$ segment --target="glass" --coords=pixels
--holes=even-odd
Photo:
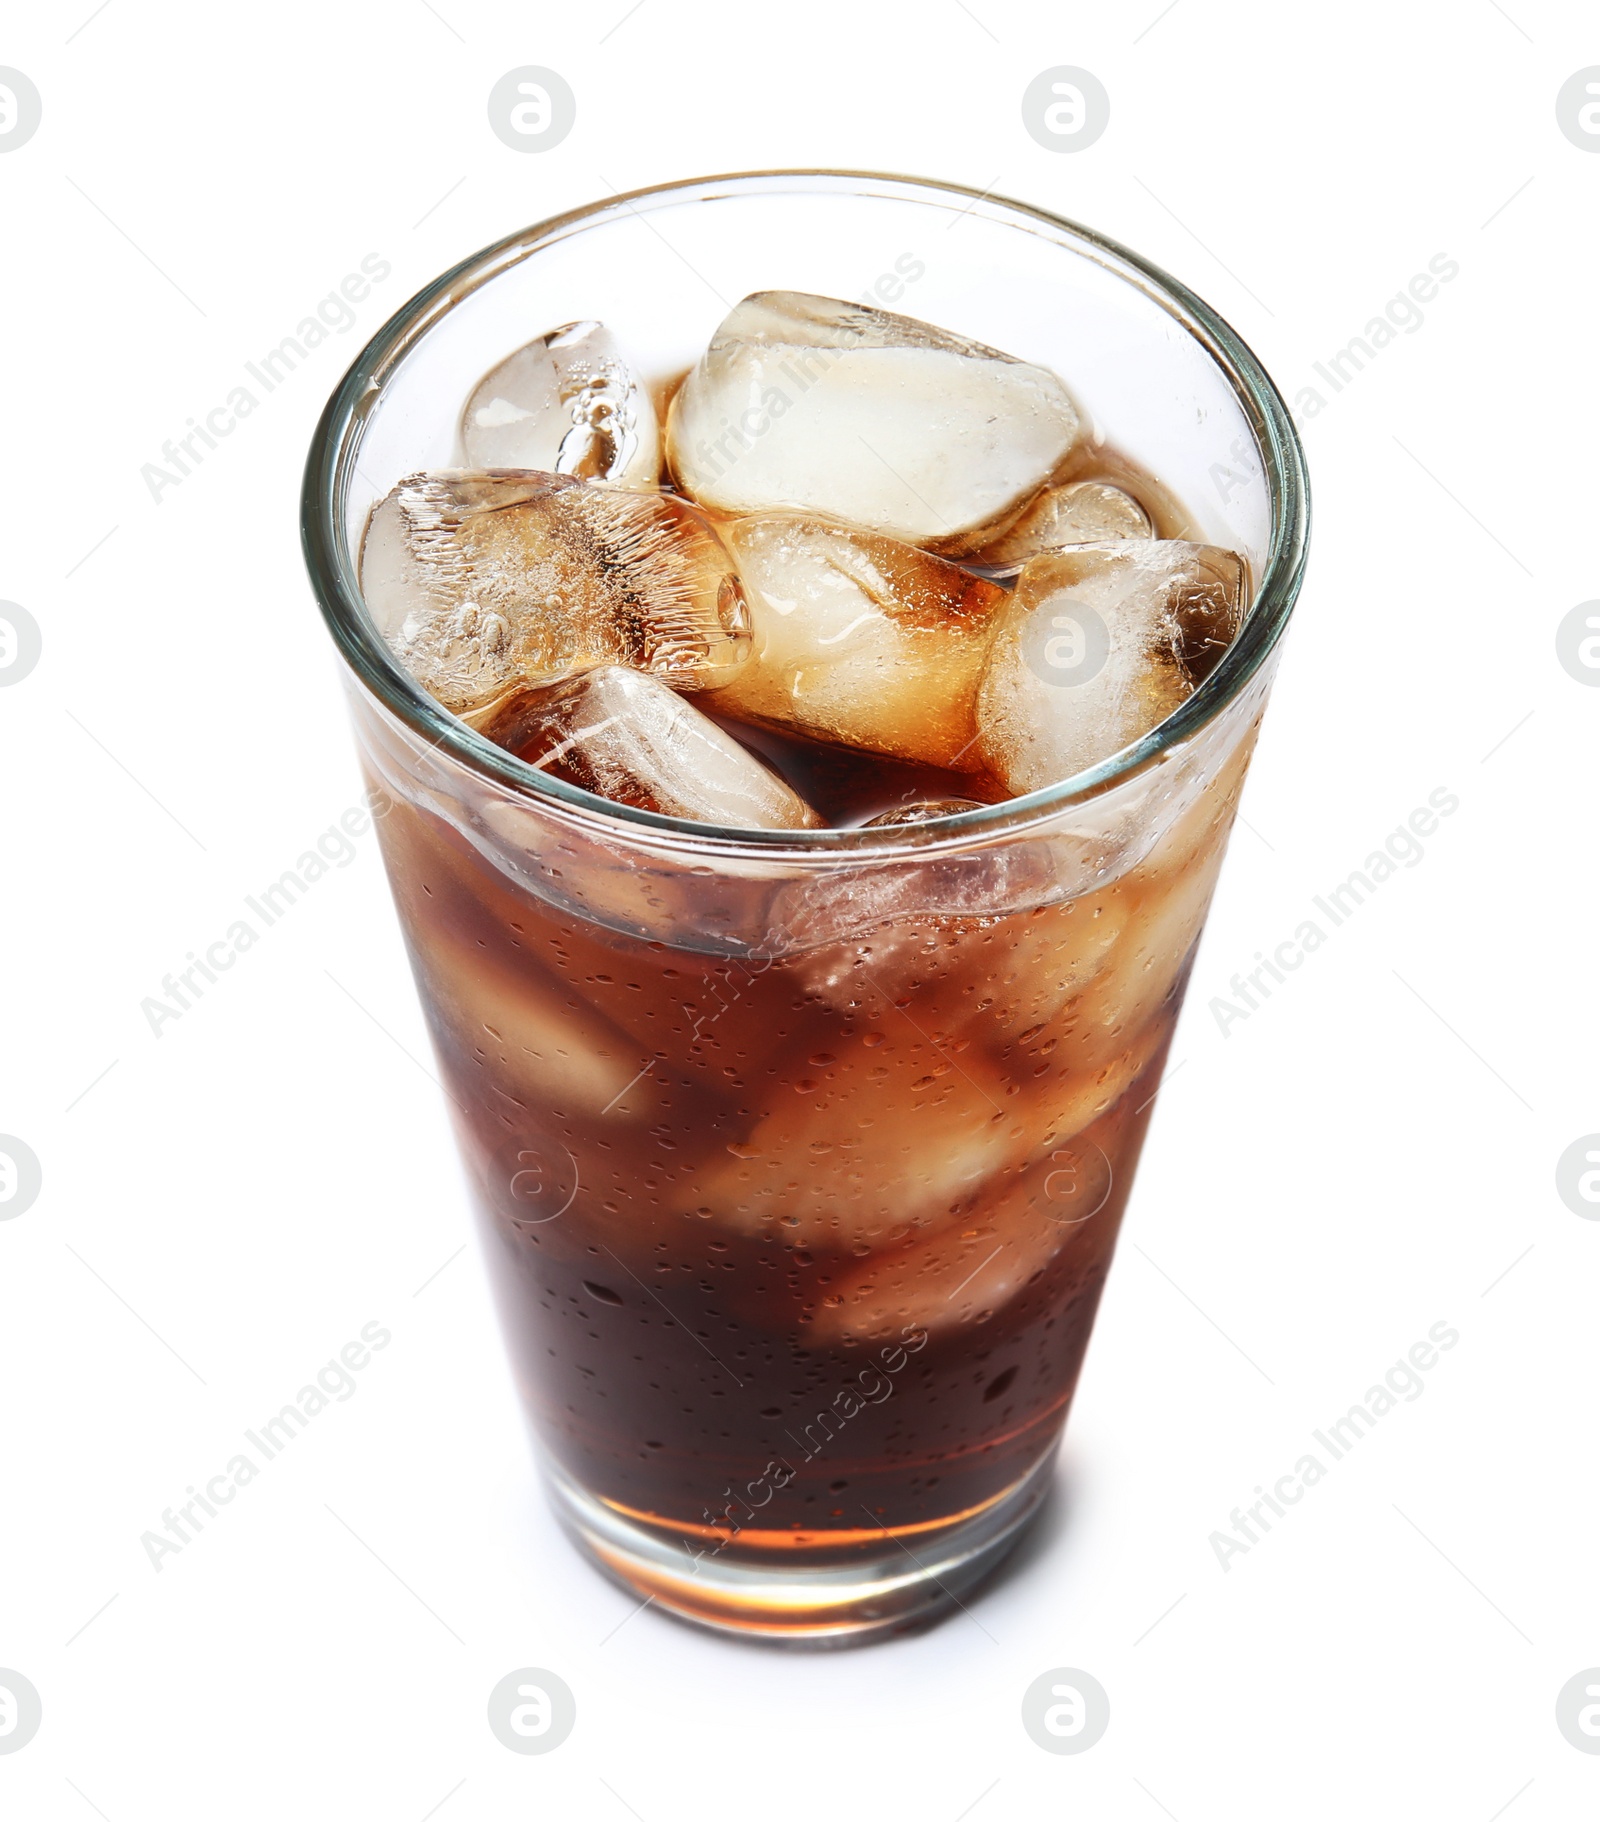
[[[472,1182],[509,1351],[559,1516],[595,1564],[666,1610],[716,1628],[800,1644],[837,1644],[934,1619],[995,1566],[1042,1501],[1304,559],[1308,514],[1303,458],[1281,398],[1238,336],[1184,287],[1106,239],[1033,209],[948,185],[853,173],[795,172],[695,180],[615,198],[525,230],[469,259],[415,297],[372,339],[328,406],[307,467],[304,538],[314,587],[341,651],[387,865]],[[364,613],[355,565],[366,512],[404,474],[452,464],[459,407],[485,370],[547,327],[590,316],[610,325],[659,394],[695,361],[730,304],[752,290],[784,287],[868,299],[1058,370],[1116,446],[1179,496],[1204,539],[1243,553],[1255,579],[1252,609],[1221,662],[1169,721],[1119,754],[1049,789],[934,824],[797,833],[722,829],[610,804],[528,767],[441,711],[396,664]]]

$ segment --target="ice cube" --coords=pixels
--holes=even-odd
[[[880,995],[875,1025],[852,1036],[839,1035],[830,1054],[803,1054],[789,1069],[777,1068],[768,1103],[746,1141],[729,1144],[726,1156],[707,1169],[697,1183],[704,1205],[727,1227],[787,1244],[846,1252],[895,1243],[911,1232],[944,1225],[970,1207],[986,1181],[1025,1154],[1030,1136],[1011,1110],[1004,1082],[978,1054],[937,1043]]]
[[[1009,1076],[1020,1067],[1009,1046],[1024,1034],[1033,1038],[1027,1061],[1030,1073],[1038,1060],[1033,1052],[1060,1033],[1062,1019],[1107,966],[1128,922],[1128,906],[1116,890],[999,917],[913,917],[860,936],[817,945],[788,964],[804,988],[843,1017],[868,1016],[887,1001],[913,1007],[918,1024],[938,1041],[965,1042],[995,1051]]]
[[[1054,373],[909,317],[798,291],[770,291],[750,295],[729,314],[672,401],[667,426],[668,461],[679,484],[707,506],[735,514],[782,506],[820,511],[951,555],[974,550],[1029,502],[1080,440],[1083,421],[1065,385]]]
[[[744,586],[754,634],[754,655],[714,697],[716,707],[740,719],[825,741],[952,769],[977,770],[975,700],[993,629],[1009,598],[998,585],[896,539],[802,514],[768,513],[733,522],[722,530]]]
[[[597,1118],[603,1114],[623,1122],[646,1117],[653,1105],[646,1092],[628,1093],[639,1080],[644,1057],[636,1044],[596,1010],[580,1001],[531,959],[515,972],[477,947],[449,935],[435,918],[426,941],[415,945],[414,956],[426,990],[423,997],[439,1043],[452,1045],[465,1066],[454,1079],[469,1079],[473,1067],[484,1072],[486,1100],[491,1089],[560,1116]]]
[[[1085,545],[1035,558],[1025,566],[999,626],[979,695],[977,756],[1016,794],[1030,792],[1063,780],[1117,752],[1169,716],[1210,672],[1238,628],[1247,576],[1241,559],[1232,551],[1190,543],[1151,541]]]
[[[610,332],[598,321],[578,321],[554,329],[507,357],[483,377],[468,399],[461,418],[462,445],[468,467],[545,470],[646,489],[657,486],[660,464],[659,436],[654,408],[645,389],[624,361]]]
[[[539,685],[601,664],[621,663],[662,676],[679,689],[705,689],[727,680],[747,656],[751,640],[742,590],[718,536],[698,509],[666,496],[635,493],[552,473],[488,470],[416,474],[399,483],[375,509],[364,539],[361,563],[362,590],[379,631],[416,680],[447,709],[459,714],[483,707],[518,683]]]
[[[824,1345],[887,1339],[917,1328],[936,1336],[983,1322],[1032,1286],[1054,1307],[1097,1286],[1109,1262],[1127,1189],[1116,1168],[1124,1157],[1128,1111],[1119,1107],[1077,1139],[1054,1142],[1030,1169],[997,1182],[976,1211],[954,1224],[875,1255],[852,1270],[818,1310],[809,1339]]]
[[[1096,996],[1086,996],[1081,1016],[1063,1021],[1064,1041],[1021,1043],[1012,1066],[1020,1076],[1035,1071],[1024,1092],[1023,1105],[1033,1110],[1027,1117],[1047,1123],[1050,1144],[1066,1144],[1096,1124],[1138,1083],[1133,1105],[1144,1105],[1153,1097],[1172,1030],[1172,1019],[1147,1016],[1141,1025],[1117,1028],[1118,1036],[1089,1023],[1096,1005],[1105,1003]],[[1182,961],[1182,955],[1172,959],[1167,977],[1168,991]],[[1160,1005],[1160,998],[1152,994],[1148,1012]],[[1132,986],[1131,975],[1121,977]]]
[[[739,828],[802,829],[823,827],[822,819],[780,778],[711,720],[656,677],[617,666],[604,666],[538,689],[522,685],[468,719],[479,732],[522,757],[532,766],[615,802],[663,814]]]
[[[954,797],[916,801],[881,813],[861,825],[867,828],[893,827],[930,821],[988,807],[977,800]]]
[[[1151,1021],[1182,978],[1190,953],[1200,935],[1221,864],[1225,844],[1219,838],[1209,850],[1194,855],[1182,865],[1137,874],[1120,888],[1128,906],[1126,924],[1102,971],[1074,1010],[1077,1016],[1066,1067],[1116,1055]]]
[[[1091,542],[1150,540],[1156,535],[1149,514],[1132,495],[1107,481],[1083,480],[1046,490],[999,539],[979,552],[976,561],[987,573],[997,576],[1014,576],[1033,557],[1059,548]]]

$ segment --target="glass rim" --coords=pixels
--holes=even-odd
[[[470,770],[581,823],[590,832],[726,858],[759,850],[776,859],[903,858],[1026,830],[1139,777],[1203,730],[1244,692],[1278,642],[1299,594],[1309,538],[1309,488],[1304,453],[1287,406],[1257,357],[1227,322],[1195,293],[1148,260],[1099,232],[1029,204],[942,180],[833,168],[794,168],[683,179],[620,193],[524,227],[466,257],[413,295],[370,337],[327,402],[308,453],[300,508],[304,557],[318,605],[348,666],[379,704],[411,731]],[[1268,486],[1271,531],[1268,552],[1245,623],[1214,670],[1171,716],[1119,752],[1044,789],[937,821],[873,829],[771,830],[743,829],[673,817],[611,802],[542,772],[477,733],[431,698],[396,659],[368,616],[343,524],[363,426],[385,382],[433,325],[462,299],[544,247],[622,215],[762,192],[855,195],[956,206],[1043,236],[1086,255],[1145,294],[1202,345],[1225,375],[1254,436]]]

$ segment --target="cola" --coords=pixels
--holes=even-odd
[[[719,323],[659,335],[601,317],[606,286],[562,288],[561,270],[479,324],[438,342],[423,302],[348,401],[323,464],[345,528],[313,531],[346,565],[318,582],[352,666],[355,718],[391,882],[467,1169],[507,1347],[560,1519],[596,1565],[664,1612],[779,1642],[832,1643],[926,1623],[991,1571],[1045,1497],[1265,701],[1271,640],[1294,595],[1278,581],[1265,634],[1262,513],[1199,498],[1206,476],[1255,477],[1215,380],[1225,358],[1197,335],[1187,376],[1134,302],[1100,369],[1092,337],[1058,336],[1039,310],[1028,339],[1059,351],[1053,363],[881,305],[792,290],[751,290]],[[1097,414],[1120,390],[1134,440],[1175,456],[1189,499]],[[491,251],[438,320],[523,279]],[[1129,402],[1130,348],[1167,379]],[[369,440],[380,485],[331,445]],[[967,295],[965,253],[944,274],[953,313]],[[1036,256],[1036,221],[1019,217],[1019,271]],[[1024,323],[1027,287],[989,321]]]
[[[846,919],[780,887],[723,942],[690,939],[683,881],[584,864],[589,899],[576,901],[536,834],[520,867],[458,819],[403,800],[383,825],[387,859],[475,1187],[507,1341],[564,1517],[597,1558],[677,1611],[722,1624],[779,1628],[784,1573],[883,1581],[885,1551],[953,1548],[955,1571],[994,1554],[979,1543],[1032,1510],[1077,1380],[1233,806],[1238,755],[1167,827],[1156,858],[1128,860],[1126,831],[1108,841],[1102,874],[1065,890],[1027,844],[981,868],[971,910],[911,898],[882,918]],[[768,293],[741,304],[667,400],[666,466],[652,491],[637,451],[656,447],[643,388],[600,323],[565,326],[504,361],[478,386],[462,418],[467,449],[579,450],[566,469],[487,468],[410,475],[373,512],[362,556],[367,600],[392,649],[441,704],[532,769],[613,806],[740,829],[922,828],[1054,782],[1127,744],[1182,704],[1238,629],[1248,577],[1237,555],[1183,540],[1190,521],[1154,476],[1092,435],[1060,378],[924,324],[793,293]],[[796,337],[828,361],[804,422],[731,469],[703,458],[721,389],[769,374]],[[911,392],[885,433],[903,465],[930,457],[915,416],[955,397],[982,449],[912,480],[864,461],[843,480],[829,455],[867,403]],[[863,1601],[820,1595],[788,1630],[863,1623]],[[595,399],[628,409],[629,437],[593,437]]]
[[[668,1562],[650,1579],[634,1556],[620,1572],[682,1612],[757,1629],[778,1623],[759,1598],[728,1597],[711,1573],[737,1565],[774,1572],[879,1561],[891,1539],[921,1556],[1010,1497],[1048,1462],[1070,1403],[1243,774],[1243,745],[1148,859],[1097,891],[999,916],[923,915],[785,954],[716,954],[622,931],[517,885],[447,820],[403,801],[380,823],[386,856],[479,1205],[487,1254],[516,1375],[544,1452],[603,1562],[596,1506],[662,1541]],[[792,776],[835,813],[895,815],[894,801],[938,794],[939,776],[817,748],[785,754]]]

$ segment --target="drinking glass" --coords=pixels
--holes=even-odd
[[[1304,560],[1309,513],[1302,454],[1280,395],[1234,331],[1181,284],[1102,236],[1033,208],[947,184],[854,172],[751,173],[670,184],[569,211],[475,254],[419,293],[372,338],[332,398],[312,447],[304,496],[305,549],[314,588],[340,651],[391,883],[465,1158],[508,1350],[558,1514],[591,1561],[660,1608],[715,1628],[792,1644],[836,1644],[925,1624],[961,1598],[1011,1547],[1044,1495]],[[1112,757],[1043,791],[932,823],[792,833],[715,827],[609,803],[532,768],[439,708],[395,661],[362,605],[357,559],[368,511],[402,476],[455,463],[460,405],[487,369],[555,324],[599,318],[661,401],[739,297],[781,287],[858,300],[920,318],[1061,373],[1094,423],[1184,503],[1196,538],[1240,552],[1253,578],[1244,625],[1212,673],[1167,721]],[[1220,1169],[1220,1144],[1189,1175]]]

